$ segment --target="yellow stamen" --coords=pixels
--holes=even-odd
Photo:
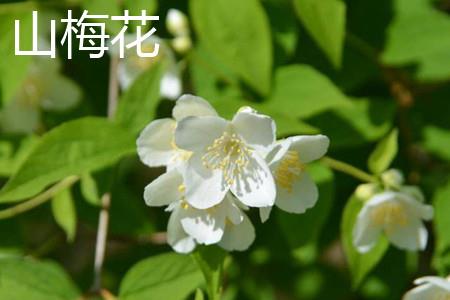
[[[389,202],[380,205],[374,209],[371,213],[371,218],[374,224],[379,226],[383,226],[387,232],[391,232],[393,230],[397,227],[404,227],[409,224],[409,220],[406,212],[404,208],[400,203],[394,202]]]
[[[233,133],[224,132],[222,136],[214,140],[213,144],[208,147],[206,152],[202,157],[202,161],[204,166],[209,169],[219,169],[223,171],[224,180],[229,184],[232,184],[237,176],[243,172],[243,169],[247,167],[249,163],[252,150],[247,147],[240,137]]]
[[[298,152],[294,151],[288,151],[279,163],[274,173],[275,181],[277,185],[285,189],[289,193],[291,193],[293,189],[293,185],[294,181],[298,179],[303,171],[305,167],[300,161]]]

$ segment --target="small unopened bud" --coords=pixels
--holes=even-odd
[[[172,46],[175,51],[181,54],[185,53],[191,49],[192,47],[192,43],[191,38],[187,35],[185,36],[181,36],[177,37],[172,40]]]
[[[166,26],[168,30],[172,35],[176,36],[189,35],[189,24],[188,19],[186,15],[180,11],[176,9],[169,9],[166,19]]]
[[[398,170],[394,169],[391,169],[381,174],[381,179],[384,185],[388,188],[400,188],[401,186],[404,182],[404,177],[402,173]]]
[[[365,183],[367,184],[362,184],[357,187],[355,191],[355,196],[360,199],[364,201],[368,200],[369,199],[377,193],[379,189],[378,185],[374,183]]]

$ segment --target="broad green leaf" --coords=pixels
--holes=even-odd
[[[133,133],[136,134],[141,130],[155,117],[156,109],[160,99],[160,81],[166,64],[158,64],[158,65],[150,69],[139,76],[129,89],[124,94],[119,102],[118,108],[115,116],[117,123],[128,129]]]
[[[280,68],[276,71],[274,91],[267,104],[270,107],[292,117],[299,118],[305,118],[336,107],[345,106],[351,106],[351,104],[346,96],[326,77],[311,67],[306,65],[292,65]]]
[[[345,253],[352,277],[352,284],[355,289],[361,284],[369,273],[373,270],[383,257],[389,246],[387,239],[381,237],[377,244],[376,244],[372,250],[364,254],[360,254],[353,245],[353,231],[357,216],[364,203],[354,196],[352,196],[348,201],[345,207],[341,223],[341,236],[343,247]]]
[[[318,128],[328,136],[332,142],[330,147],[335,148],[351,147],[361,145],[370,142],[378,140],[387,134],[392,125],[395,111],[395,104],[391,101],[382,101],[378,99],[355,99],[350,107],[339,107],[308,119],[308,123]]]
[[[450,130],[436,127],[432,126],[427,126],[424,130],[424,145],[427,150],[437,155],[443,159],[450,161]]]
[[[317,204],[312,208],[308,209],[305,213],[301,215],[285,213],[280,210],[277,214],[277,220],[284,235],[293,249],[307,245],[308,243],[317,239],[328,217],[333,204],[334,190],[334,176],[330,169],[320,164],[314,164],[309,166],[308,167],[308,173],[310,173],[313,179],[317,184],[319,189],[319,198]],[[300,232],[292,229],[295,228],[309,228],[308,230]]]
[[[64,270],[54,262],[41,262],[23,258],[4,258],[0,260],[0,299],[17,300],[22,300],[26,299],[35,300],[75,300],[80,299],[81,295],[80,293]]]
[[[140,299],[153,300],[167,299],[176,300],[183,300],[203,282],[202,274],[190,256],[183,255],[172,253],[151,257],[139,262],[128,271],[120,285],[119,296],[120,300],[142,300]]]
[[[446,14],[433,7],[431,1],[425,0],[395,0],[395,16],[389,28],[387,38],[386,46],[382,56],[384,63],[397,66],[417,65],[417,69],[416,74],[419,79],[426,80],[441,80],[450,78],[450,62],[448,50],[450,47],[450,17]]]
[[[319,1],[315,0],[295,0],[294,2],[297,14],[305,27],[309,33],[325,53],[333,65],[338,68],[341,66],[343,46],[344,45],[345,29],[346,6],[344,2],[339,0],[323,0]]]
[[[206,0],[194,0],[190,2],[190,9],[192,21],[201,42],[205,44],[225,65],[231,69],[245,81],[251,87],[263,95],[267,95],[270,90],[272,66],[272,46],[269,23],[261,4],[258,0],[218,0],[214,1]]]
[[[104,118],[88,117],[65,123],[55,128],[44,135],[18,170],[0,191],[0,202],[16,202],[35,195],[43,190],[46,186],[71,175],[79,175],[101,169],[114,163],[125,155],[135,153],[135,142],[133,136],[123,129]]]
[[[13,153],[13,148],[10,143],[5,141],[0,143],[0,176],[10,177],[20,166],[27,157],[39,139],[35,136],[31,135],[21,140],[19,147],[15,153]]]
[[[395,158],[397,154],[398,150],[398,131],[399,130],[395,129],[390,132],[390,134],[380,141],[370,156],[369,155],[368,164],[369,170],[376,174],[380,174],[387,169]]]
[[[72,242],[74,240],[76,233],[77,220],[76,211],[73,198],[70,189],[65,189],[55,195],[51,202],[52,212],[55,219],[58,225],[63,229],[66,234],[68,242]]]
[[[93,205],[98,206],[101,204],[100,195],[99,196],[97,185],[94,178],[93,177],[90,173],[83,173],[81,177],[81,191],[84,198],[87,202]]]
[[[15,35],[14,28],[15,20],[20,20],[20,39],[19,41],[21,50],[31,50],[31,46],[32,38],[31,34],[32,22],[32,9],[30,5],[29,9],[24,12],[7,14],[0,11],[0,57],[2,58],[0,61],[0,100],[4,103],[11,101],[19,87],[27,76],[32,58],[31,56],[15,56]]]
[[[435,194],[433,198],[433,204],[435,213],[434,220],[434,229],[436,236],[436,246],[434,256],[435,263],[439,266],[440,271],[445,270],[450,270],[450,264],[446,255],[450,253],[450,217],[449,219],[450,211],[450,180],[446,185],[438,189]]]

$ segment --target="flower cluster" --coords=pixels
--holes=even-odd
[[[432,276],[428,276],[417,279],[414,283],[418,286],[411,290],[404,296],[403,300],[426,300],[430,299],[443,300],[450,299],[450,276],[445,279],[440,277]]]
[[[168,171],[146,186],[144,194],[145,203],[150,206],[167,206],[166,211],[171,212],[168,224],[167,235],[168,242],[175,251],[186,253],[192,251],[197,244],[217,244],[227,250],[246,250],[255,238],[254,228],[245,212],[251,207],[259,208],[261,219],[266,221],[274,204],[286,212],[303,213],[307,209],[313,207],[318,199],[318,189],[306,172],[306,164],[323,156],[328,149],[329,139],[324,135],[290,137],[276,142],[276,125],[270,117],[263,115],[248,107],[241,108],[231,120],[222,119],[206,100],[190,95],[184,95],[178,99],[172,113],[173,118],[162,119],[151,122],[142,132],[137,141],[138,153],[143,163],[151,167],[165,166]]]
[[[433,206],[424,204],[424,197],[420,189],[414,186],[405,186],[403,176],[398,170],[391,169],[385,172],[381,176],[381,184],[375,183],[371,183],[360,185],[356,191],[356,196],[365,202],[357,218],[353,234],[353,242],[358,251],[362,253],[369,252],[377,242],[381,234],[384,233],[390,242],[398,248],[408,250],[424,250],[426,246],[428,237],[428,233],[422,221],[425,220],[431,220],[433,216]]]

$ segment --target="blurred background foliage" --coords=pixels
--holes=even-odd
[[[432,274],[448,275],[450,271],[450,121],[450,0],[192,0],[188,1],[162,0],[43,0],[39,1],[1,1],[0,10],[0,187],[10,180],[0,193],[0,204],[5,208],[36,195],[48,186],[70,175],[78,175],[77,182],[53,197],[51,202],[14,217],[0,220],[0,299],[75,299],[90,287],[100,195],[112,190],[110,226],[104,274],[104,286],[122,299],[182,299],[187,296],[193,299],[195,287],[202,284],[198,271],[184,258],[172,254],[165,257],[170,264],[187,271],[184,278],[169,275],[167,289],[174,295],[151,287],[165,270],[163,262],[146,258],[171,250],[163,241],[168,216],[159,209],[146,207],[142,198],[144,186],[159,175],[162,170],[149,170],[138,161],[134,148],[135,135],[152,119],[169,116],[174,103],[161,95],[159,88],[162,75],[168,67],[163,59],[140,74],[131,87],[123,89],[114,125],[101,118],[76,119],[88,116],[105,117],[107,113],[110,56],[91,60],[87,51],[74,51],[72,60],[66,60],[67,48],[58,44],[58,59],[50,60],[14,55],[14,20],[21,20],[23,28],[31,28],[31,11],[39,10],[42,39],[48,39],[46,28],[50,19],[62,20],[71,8],[78,17],[85,8],[91,13],[120,15],[124,8],[136,13],[142,9],[161,18],[153,24],[159,37],[170,45],[171,35],[164,24],[167,11],[175,7],[188,15],[191,28],[192,49],[174,55],[184,91],[207,98],[222,115],[229,117],[241,106],[249,105],[273,117],[277,123],[279,137],[297,134],[324,133],[332,139],[329,155],[367,170],[367,158],[377,143],[394,127],[399,128],[399,153],[393,165],[406,173],[408,182],[422,187],[428,200],[436,209],[435,221],[430,226],[431,238],[426,252],[409,253],[390,248],[373,270],[350,269],[340,241],[340,225],[345,205],[359,182],[342,174],[335,173],[320,163],[312,166],[311,171],[320,188],[319,203],[303,215],[291,215],[278,210],[266,224],[260,224],[257,215],[252,215],[258,236],[249,251],[232,254],[226,277],[224,299],[399,299],[416,276]],[[21,32],[22,47],[31,47],[31,29]],[[111,21],[106,24],[110,34],[118,33],[122,25]],[[95,140],[94,146],[76,145],[79,139]],[[65,28],[59,24],[56,41],[61,41]],[[143,259],[132,271],[127,270]],[[37,259],[19,260],[24,256]]]

